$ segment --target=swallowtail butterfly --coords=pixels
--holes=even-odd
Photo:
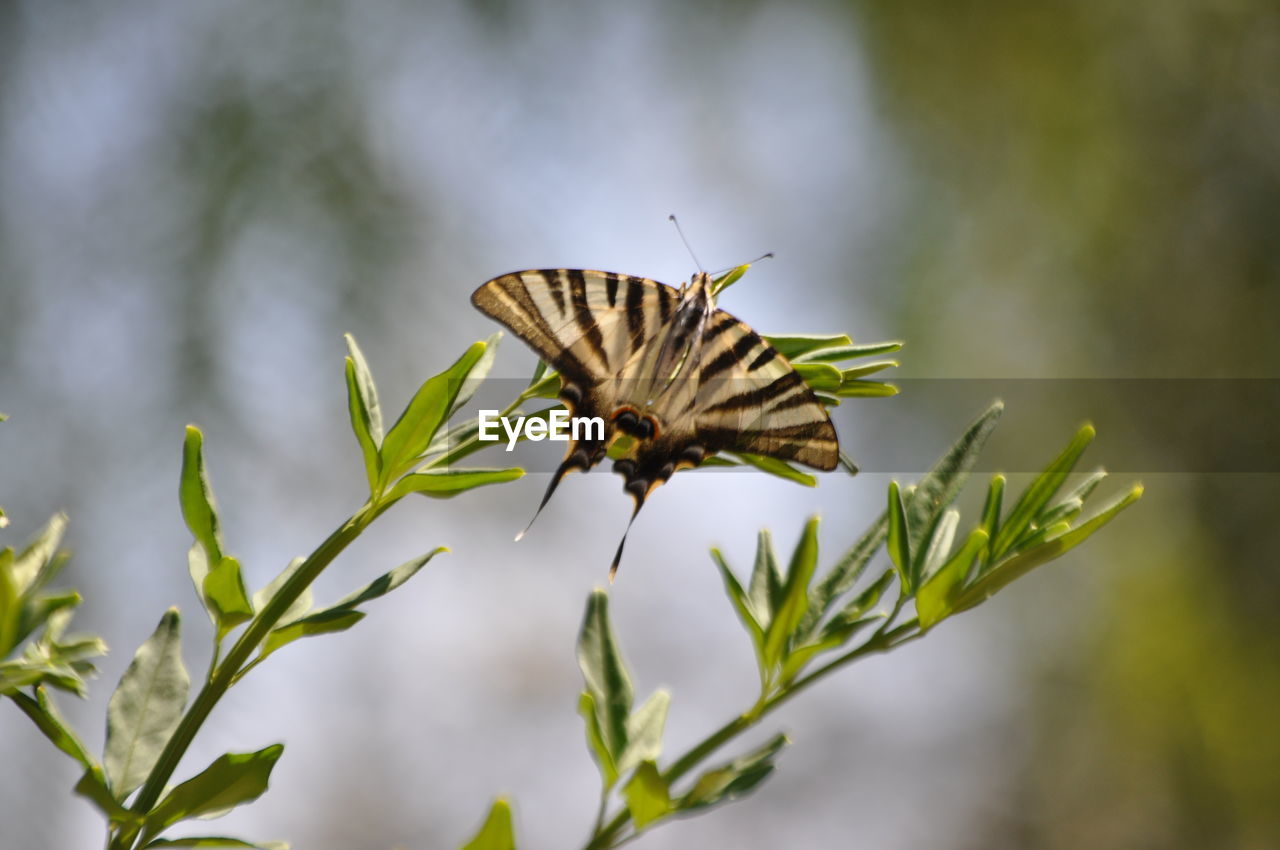
[[[586,471],[604,459],[611,445],[625,434],[631,446],[614,464],[635,504],[627,532],[649,494],[680,469],[692,468],[719,451],[750,453],[800,463],[821,470],[834,470],[840,457],[836,433],[825,408],[785,358],[750,327],[714,304],[711,276],[702,271],[679,289],[645,278],[593,270],[549,269],[512,272],[486,282],[471,296],[475,307],[511,330],[562,376],[559,396],[573,417],[601,417],[605,423],[604,439],[572,440],[538,508],[540,513],[566,472],[575,469]],[[627,535],[625,531],[610,568],[611,580],[618,567]]]

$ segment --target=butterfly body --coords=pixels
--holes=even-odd
[[[701,272],[679,290],[646,278],[590,270],[550,269],[514,272],[488,281],[472,294],[473,305],[508,328],[562,375],[560,397],[572,416],[599,417],[606,423],[603,439],[572,441],[538,509],[546,504],[562,477],[572,469],[588,470],[606,458],[611,446],[624,435],[631,441],[629,451],[614,462],[614,471],[624,475],[624,489],[636,500],[632,521],[649,494],[680,469],[695,467],[719,451],[745,452],[794,461],[827,471],[838,463],[838,439],[825,409],[787,360],[748,326],[714,304],[711,276]],[[623,549],[621,543],[610,572],[615,571]]]

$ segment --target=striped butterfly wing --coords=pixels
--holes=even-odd
[[[488,281],[473,294],[472,303],[482,312],[506,326],[563,375],[567,383],[579,384],[581,391],[619,375],[625,364],[655,338],[674,312],[680,296],[674,288],[650,279],[593,270],[550,269],[515,272]]]
[[[709,454],[719,451],[750,453],[803,464],[827,472],[838,465],[839,451],[837,436],[826,409],[787,360],[749,326],[719,308],[712,315],[704,335],[699,374],[699,385],[693,413],[697,439]]]
[[[479,310],[507,327],[562,375],[560,397],[572,416],[599,417],[605,421],[604,439],[571,440],[565,456],[549,484],[533,520],[546,505],[564,475],[573,469],[587,470],[603,460],[618,431],[613,417],[621,386],[631,383],[620,378],[628,363],[639,362],[670,319],[681,297],[674,288],[650,279],[595,270],[545,269],[513,272],[488,281],[473,293],[472,302]]]

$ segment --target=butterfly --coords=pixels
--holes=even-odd
[[[840,462],[837,435],[825,408],[785,357],[745,323],[714,305],[712,276],[701,271],[678,289],[647,278],[593,270],[547,269],[512,272],[488,281],[474,292],[471,303],[524,341],[562,376],[559,397],[573,417],[600,417],[605,422],[604,435],[572,440],[533,518],[540,514],[565,474],[574,469],[586,471],[602,461],[618,440],[630,444],[612,467],[625,478],[624,490],[634,499],[634,509],[610,567],[611,582],[619,565],[628,531],[648,496],[678,470],[695,467],[721,450],[762,455],[830,471]]]

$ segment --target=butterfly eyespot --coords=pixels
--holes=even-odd
[[[634,435],[639,419],[638,415],[635,411],[624,408],[614,414],[614,421],[619,429],[625,433]]]
[[[705,451],[703,447],[695,444],[689,446],[682,451],[678,457],[679,462],[687,462],[695,466],[699,465],[705,457]]]
[[[632,433],[639,439],[648,439],[656,434],[658,430],[656,422],[652,417],[646,416],[637,423]]]
[[[581,403],[582,399],[582,393],[581,389],[577,384],[571,383],[566,383],[561,387],[560,395],[566,404],[575,407]]]

